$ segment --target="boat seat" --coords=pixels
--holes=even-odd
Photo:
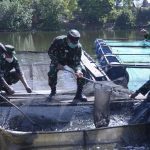
[[[107,53],[111,53],[112,54],[111,48],[109,46],[105,45],[101,45],[101,47],[104,53],[106,54]]]
[[[122,66],[122,64],[118,62],[111,62],[108,64],[113,65],[120,66],[118,65]]]

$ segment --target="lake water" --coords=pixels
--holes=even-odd
[[[51,41],[52,43],[53,38],[59,35],[65,34],[68,32],[66,31],[62,31],[58,32],[1,32],[0,35],[0,42],[4,43],[5,44],[10,44],[14,45],[17,51],[25,50],[36,51],[45,51],[49,48]],[[86,31],[80,31],[81,35],[81,40],[80,40],[84,48],[91,54],[93,53],[94,42],[96,38],[109,39],[142,39],[142,38],[138,31],[115,31],[109,30],[111,31],[95,30],[90,30]]]

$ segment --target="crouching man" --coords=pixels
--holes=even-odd
[[[48,51],[48,54],[51,60],[50,69],[49,73],[48,71],[49,85],[51,89],[51,92],[48,98],[48,101],[51,101],[53,96],[56,94],[57,75],[57,73],[59,70],[63,70],[65,65],[66,65],[73,69],[77,78],[77,89],[76,94],[74,98],[74,100],[79,100],[84,102],[88,100],[87,99],[82,93],[84,83],[85,85],[85,80],[81,77],[85,76],[85,72],[83,67],[81,65],[81,61],[82,47],[79,41],[80,37],[80,35],[79,31],[73,29],[69,31],[67,35],[62,35],[55,38],[50,47]]]
[[[11,85],[16,83],[20,80],[24,86],[27,92],[29,93],[33,92],[27,83],[25,78],[22,72],[18,61],[16,57],[15,56],[15,50],[13,46],[11,45],[3,45],[1,42],[0,44],[0,91],[4,91],[9,95],[11,95],[15,93],[15,92],[11,86]]]

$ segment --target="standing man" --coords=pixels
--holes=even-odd
[[[20,80],[24,86],[27,92],[29,93],[33,92],[27,83],[25,78],[20,68],[20,67],[19,63],[17,59],[14,55],[15,55],[15,50],[13,46],[11,45],[6,45],[4,46],[1,42],[0,44],[0,91],[2,90],[6,92],[7,94],[11,95],[15,93],[15,92],[11,86],[9,86],[16,83]]]
[[[144,36],[144,39],[149,41],[150,39],[150,34],[147,30],[143,29],[142,28],[141,32]]]
[[[55,38],[50,47],[48,51],[48,54],[51,60],[50,69],[49,73],[48,71],[49,85],[51,89],[51,92],[48,98],[49,102],[56,93],[57,76],[57,72],[60,70],[63,70],[65,65],[67,65],[73,69],[77,78],[77,91],[75,96],[74,99],[77,99],[81,101],[87,101],[86,97],[82,94],[83,86],[85,82],[83,78],[82,79],[84,71],[81,65],[82,46],[81,45],[79,41],[80,37],[80,33],[77,30],[73,29],[69,31],[67,35],[62,35]]]

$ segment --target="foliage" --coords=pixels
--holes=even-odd
[[[123,9],[118,16],[115,23],[115,28],[118,29],[125,29],[132,28],[134,25],[134,21],[135,19],[133,14],[131,10],[127,9]]]
[[[82,1],[84,0],[79,0],[79,6],[81,7],[83,20],[86,22],[91,23],[96,23],[103,22],[105,17],[106,17],[113,8],[114,2],[114,0],[86,0]]]
[[[62,25],[74,26],[78,26],[82,27],[89,24],[93,26],[95,25],[99,25],[107,27],[109,25],[114,25],[115,23],[115,28],[120,29],[130,28],[137,24],[142,24],[144,25],[149,23],[150,17],[150,9],[144,8],[133,8],[133,0],[123,0],[123,7],[116,7],[115,9],[115,4],[116,0],[0,0],[0,31],[7,30],[30,30],[34,29],[39,30],[57,30],[65,26]]]
[[[77,10],[78,7],[77,0],[63,0],[62,3],[63,4],[64,12],[65,16],[69,19],[72,19],[73,17],[73,12]]]
[[[142,8],[138,9],[136,17],[136,23],[141,25],[144,24],[148,24],[150,20],[150,8],[145,8],[141,9]]]
[[[62,12],[62,6],[60,2],[59,4],[60,0],[50,0],[52,1],[46,0],[37,0],[35,1],[34,2],[32,6],[34,11],[33,15],[34,13],[34,19],[36,20],[33,20],[34,27],[38,28],[38,29],[42,28],[43,29],[53,29],[57,27],[58,27],[59,23],[58,19],[59,17],[60,12]]]
[[[0,2],[0,30],[10,29],[12,30],[13,28],[13,30],[26,28],[30,28],[32,23],[32,10],[28,7],[30,7],[30,3],[27,3],[27,5],[21,5],[20,1],[19,0],[17,1],[10,2],[8,1]]]

